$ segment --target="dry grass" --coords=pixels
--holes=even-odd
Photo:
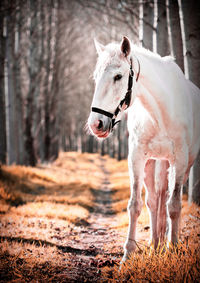
[[[64,255],[60,258],[55,247],[48,247],[48,250],[44,245],[36,246],[33,244],[11,243],[5,240],[0,247],[0,266],[1,282],[65,282],[69,282],[70,278],[66,272],[66,262],[69,260],[68,255]]]
[[[3,166],[0,171],[0,201],[1,205],[0,212],[3,213],[11,209],[11,212],[21,215],[35,215],[39,217],[43,216],[52,217],[59,215],[59,217],[74,221],[76,213],[78,218],[86,219],[90,210],[93,208],[94,197],[91,190],[92,188],[96,188],[100,185],[102,176],[99,172],[99,165],[97,156],[88,154],[66,153],[68,154],[61,153],[59,159],[50,165],[41,165],[36,168],[20,166]],[[18,208],[13,208],[14,206]]]
[[[113,268],[107,267],[104,269],[102,282],[107,282],[181,282],[200,282],[200,209],[197,205],[188,206],[187,201],[183,201],[182,218],[180,236],[180,242],[176,248],[166,246],[158,248],[156,251],[149,247],[147,239],[149,239],[149,235],[146,234],[146,241],[144,235],[143,236],[140,230],[137,237],[137,247],[136,251],[127,262],[122,265],[121,270],[119,270],[119,264]],[[143,227],[149,224],[147,220],[149,216],[143,207],[143,211],[139,219]],[[126,215],[124,215],[124,226],[128,225],[128,219]],[[117,228],[123,230],[123,225]],[[121,220],[121,213],[120,218]]]
[[[192,245],[188,246],[185,244],[178,243],[180,244],[175,249],[171,249],[165,248],[164,252],[162,248],[155,251],[148,248],[141,248],[139,253],[132,254],[131,258],[124,264],[122,266],[120,272],[117,266],[113,270],[106,268],[104,271],[104,280],[107,282],[178,282],[200,282],[200,248]]]
[[[32,202],[34,203],[29,203],[22,206],[16,207],[12,207],[10,211],[12,213],[16,215],[16,216],[33,217],[39,217],[37,218],[46,217],[51,219],[55,218],[56,219],[60,219],[67,220],[73,222],[71,223],[76,222],[77,218],[79,218],[86,219],[89,215],[89,211],[84,208],[78,205],[69,205],[56,203],[46,202]]]

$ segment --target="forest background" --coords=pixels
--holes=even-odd
[[[136,44],[158,53],[162,56],[170,55],[174,56],[177,63],[184,72],[186,77],[200,87],[200,2],[193,0],[153,0],[149,1],[135,0],[75,0],[71,1],[63,0],[1,0],[0,5],[0,126],[0,163],[5,164],[17,164],[34,166],[38,163],[53,161],[57,158],[60,151],[74,151],[107,154],[120,160],[127,157],[128,147],[127,143],[128,137],[126,126],[126,116],[110,138],[100,143],[92,136],[87,134],[85,126],[90,109],[94,88],[92,76],[97,56],[93,42],[94,37],[104,44],[114,41],[121,41],[123,35],[127,36]],[[200,172],[199,157],[190,173],[190,198],[199,202]]]

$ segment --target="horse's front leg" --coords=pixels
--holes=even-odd
[[[136,247],[136,240],[135,242],[136,234],[136,228],[137,220],[141,212],[142,206],[141,192],[143,184],[144,174],[145,160],[146,159],[142,158],[143,154],[132,152],[133,153],[129,153],[128,162],[129,166],[130,184],[131,194],[130,199],[128,204],[129,224],[128,233],[124,248],[124,256],[122,260],[122,261],[126,261],[130,254],[130,253],[134,251]]]
[[[151,159],[147,161],[145,168],[145,174],[144,183],[146,190],[146,204],[149,210],[150,215],[151,227],[151,242],[154,246],[156,248],[159,242],[157,228],[157,218],[158,202],[158,198],[157,193],[155,187],[155,174],[156,164],[156,160]]]

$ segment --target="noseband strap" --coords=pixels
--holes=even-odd
[[[122,110],[122,109],[126,110],[130,105],[132,92],[133,79],[134,73],[132,67],[132,58],[130,58],[130,69],[128,83],[128,88],[124,98],[120,102],[114,113],[111,113],[102,109],[96,107],[92,107],[92,112],[95,112],[103,115],[108,117],[112,119],[111,124],[111,131],[112,131],[115,125],[120,122],[120,120],[116,121],[117,116]],[[136,57],[138,64],[138,74],[137,72],[136,82],[138,81],[140,73],[140,64],[138,59]]]
[[[98,113],[102,114],[112,119],[114,114],[111,113],[99,108],[93,107],[92,106],[92,111]]]

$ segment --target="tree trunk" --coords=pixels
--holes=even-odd
[[[123,154],[122,158],[125,159],[127,158],[128,154],[128,137],[127,122],[127,114],[122,121],[123,129]]]
[[[14,27],[15,21],[14,9],[10,5],[6,17],[6,68],[5,85],[6,107],[6,121],[7,143],[7,152],[8,164],[16,163],[17,159],[18,151],[17,141],[18,141],[17,123],[16,108],[16,98],[14,84],[15,79],[13,70],[14,60],[15,36],[15,31]]]
[[[56,33],[55,38],[54,52],[53,69],[52,79],[51,90],[50,109],[51,117],[50,121],[51,131],[51,135],[50,154],[54,160],[58,157],[59,149],[59,137],[60,131],[58,121],[59,112],[58,111],[58,102],[60,98],[60,80],[59,76],[60,72],[60,66],[61,64],[60,59],[60,55],[62,52],[61,47],[62,27],[61,25],[63,20],[62,16],[61,1],[57,0],[56,14],[55,23],[55,29]]]
[[[93,147],[94,141],[94,137],[90,135],[88,139],[88,147],[87,152],[92,153],[93,153]]]
[[[170,41],[171,45],[170,47],[172,56],[174,56],[176,61],[176,62],[182,70],[184,73],[184,69],[183,50],[183,46],[181,32],[180,20],[179,13],[179,9],[178,2],[173,0],[168,0],[166,1],[167,5],[168,24]]]
[[[4,7],[4,1],[2,0],[0,3],[0,67],[0,110],[1,108],[0,115],[0,163],[6,164],[6,126],[5,107],[5,94],[4,90],[5,84],[5,78],[4,76],[5,72],[4,68],[5,64],[5,41],[3,33],[4,27],[4,18],[5,20],[4,13],[3,9]]]
[[[34,98],[34,104],[36,108],[36,110],[34,114],[33,125],[34,142],[36,155],[40,160],[40,162],[44,162],[44,106],[43,89],[45,70],[44,62],[45,52],[45,41],[47,41],[47,38],[45,36],[45,29],[46,25],[45,20],[45,12],[44,8],[45,4],[45,1],[38,1],[37,14],[37,20],[40,25],[40,29],[39,27],[36,33],[35,31],[35,35],[37,38],[37,47],[35,50],[35,54],[34,56],[36,60],[35,64],[38,71],[38,73],[36,77],[35,85]]]
[[[47,48],[46,52],[47,54],[45,70],[46,72],[45,82],[44,99],[44,108],[45,112],[44,123],[44,151],[45,149],[44,156],[45,160],[48,161],[50,157],[50,148],[51,144],[50,127],[50,93],[49,82],[50,72],[51,54],[51,50],[52,30],[52,12],[51,1],[48,1],[48,10],[47,8],[48,14],[48,22],[47,27],[48,25],[47,44]]]
[[[166,9],[165,0],[158,0],[157,3],[157,43],[157,53],[161,55],[161,56],[165,56],[170,54],[169,45],[169,41],[167,24]]]
[[[41,24],[41,27],[39,35],[39,41],[40,47],[38,56],[39,58],[39,65],[40,75],[38,79],[38,84],[36,92],[36,96],[37,110],[35,121],[35,126],[36,130],[35,137],[37,142],[36,145],[37,154],[40,158],[40,162],[44,162],[44,100],[43,93],[44,89],[43,89],[45,69],[45,59],[44,61],[45,53],[45,43],[46,39],[45,34],[45,12],[44,8],[45,4],[44,1],[40,1],[40,15],[39,20]]]
[[[195,202],[196,203],[199,205],[200,205],[200,155],[199,153],[198,157],[195,162],[193,166],[190,171],[189,182],[189,195],[188,197],[189,203]]]
[[[37,25],[37,1],[29,1],[30,7],[30,12],[31,16],[30,25],[30,40],[29,63],[28,61],[29,69],[29,90],[27,96],[26,110],[25,117],[25,145],[27,165],[36,166],[36,157],[34,144],[34,140],[32,131],[33,125],[34,100],[35,86],[38,69],[37,68],[37,58],[35,58],[35,54],[37,54],[36,50],[34,49],[38,48],[37,43],[36,29],[38,28]]]
[[[153,31],[154,13],[154,3],[150,0],[143,3],[143,46],[148,49],[152,51],[153,51]]]
[[[188,75],[190,80],[194,83],[200,88],[200,43],[199,45],[200,39],[200,1],[193,0],[187,1],[183,1],[179,0],[179,1],[181,5],[183,16],[183,20],[185,39],[186,54],[183,55],[185,55],[187,59]]]
[[[182,17],[182,34],[185,39],[184,45],[185,55],[184,53],[185,58],[184,63],[186,75],[187,79],[188,78],[193,82],[200,88],[200,43],[199,45],[200,39],[200,2],[195,0],[183,1],[179,0],[179,6],[180,14]],[[189,181],[189,200],[200,204],[200,152],[195,162],[192,169],[191,169]]]
[[[117,128],[118,132],[118,136],[117,134],[118,140],[118,160],[120,161],[122,159],[121,156],[121,149],[122,145],[120,144],[122,144],[121,139],[121,125],[118,124],[118,130]]]
[[[101,155],[104,156],[105,154],[105,141],[102,141],[101,144]]]
[[[15,57],[14,64],[14,75],[15,79],[14,82],[14,86],[16,94],[16,129],[17,133],[16,138],[16,144],[18,148],[17,151],[17,158],[16,163],[19,164],[24,164],[25,160],[24,153],[24,138],[23,134],[24,126],[23,116],[24,112],[23,105],[24,105],[22,96],[21,85],[21,75],[20,71],[21,65],[21,47],[22,49],[21,42],[21,33],[22,17],[22,13],[19,7],[20,5],[19,0],[15,4],[18,5],[18,10],[16,7],[16,18],[15,39],[15,45],[14,59]]]

